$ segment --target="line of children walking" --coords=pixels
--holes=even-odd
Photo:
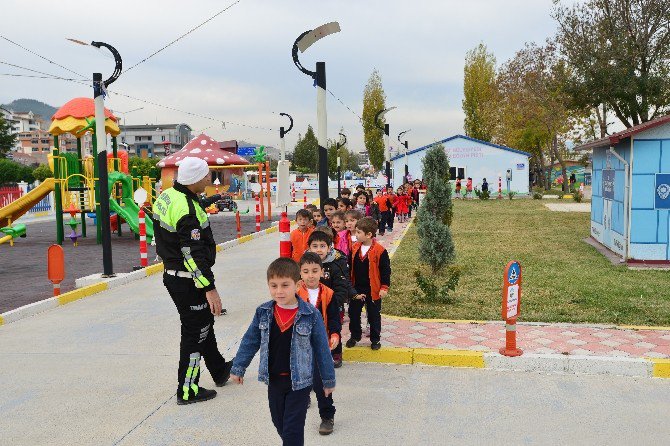
[[[285,445],[304,445],[304,428],[311,389],[316,393],[320,418],[319,433],[325,436],[333,432],[335,409],[333,394],[335,386],[335,369],[342,366],[342,344],[341,335],[345,303],[349,303],[349,328],[351,335],[345,344],[351,349],[362,339],[361,314],[364,306],[370,326],[371,349],[378,350],[381,346],[381,300],[389,290],[391,271],[388,253],[375,239],[378,223],[370,216],[368,200],[360,200],[364,210],[352,209],[354,203],[343,198],[338,202],[324,201],[324,216],[317,214],[319,221],[315,221],[314,212],[308,208],[296,212],[297,228],[291,232],[292,258],[281,258],[274,261],[267,270],[267,282],[272,300],[259,306],[249,327],[242,340],[231,371],[231,379],[241,385],[246,370],[255,354],[260,350],[260,359],[258,379],[268,385],[268,402],[273,423]]]

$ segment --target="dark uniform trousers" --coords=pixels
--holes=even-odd
[[[360,341],[362,337],[361,317],[363,306],[365,306],[368,321],[370,325],[370,339],[372,343],[380,342],[381,332],[381,299],[375,300],[372,299],[370,292],[366,292],[365,301],[356,299],[352,299],[349,305],[349,312],[350,322],[349,326],[351,335],[356,341]]]
[[[178,397],[184,399],[195,396],[197,392],[200,373],[200,360],[203,358],[214,380],[218,381],[223,372],[225,361],[218,349],[214,329],[214,318],[211,312],[203,290],[196,287],[192,278],[185,278],[164,274],[163,281],[179,313],[181,324],[181,332],[180,355],[178,371]]]
[[[300,390],[292,390],[291,376],[276,375],[270,375],[268,389],[268,399],[271,416],[274,425],[282,439],[283,446],[300,446],[304,445],[304,428],[309,400],[312,387],[309,386]]]

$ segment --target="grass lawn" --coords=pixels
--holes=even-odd
[[[639,325],[670,325],[670,271],[631,271],[623,266],[614,266],[593,248],[581,240],[589,236],[589,213],[552,212],[542,205],[548,200],[506,200],[455,201],[452,229],[456,247],[457,263],[463,270],[453,303],[429,303],[416,300],[417,288],[413,274],[418,264],[418,238],[415,225],[411,227],[392,259],[392,286],[384,305],[384,314],[425,318],[501,320],[501,294],[503,270],[508,261],[514,259],[521,263],[523,271],[523,287],[520,320],[630,324]]]

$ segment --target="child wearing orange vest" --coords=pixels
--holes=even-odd
[[[341,323],[338,303],[333,297],[333,290],[322,284],[320,280],[323,275],[323,264],[319,255],[312,252],[306,252],[299,261],[301,276],[301,281],[297,293],[300,298],[315,307],[322,316],[326,330],[331,350],[335,349],[340,342]],[[333,431],[335,410],[332,395],[325,396],[318,367],[314,368],[313,389],[317,397],[319,412],[322,421],[318,432],[323,435],[329,434]]]
[[[353,348],[362,337],[361,316],[363,306],[365,306],[370,329],[371,350],[378,350],[381,346],[380,342],[381,334],[381,299],[386,296],[390,285],[391,268],[389,255],[385,248],[374,239],[377,229],[377,223],[371,217],[364,217],[356,222],[356,234],[357,240],[352,249],[351,281],[357,293],[349,304],[350,329],[351,337],[346,343],[347,348]]]
[[[301,209],[296,212],[296,220],[298,227],[291,232],[290,237],[292,249],[292,257],[294,261],[299,262],[303,254],[308,249],[308,239],[314,229],[310,224],[312,221],[312,215],[310,211],[306,209]]]

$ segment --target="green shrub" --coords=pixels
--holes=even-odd
[[[447,303],[453,303],[453,299],[450,293],[456,290],[460,277],[460,269],[456,266],[451,265],[445,269],[441,276],[445,277],[441,280],[435,278],[435,276],[431,277],[424,276],[418,268],[414,274],[416,283],[422,293],[417,295],[418,299],[426,302]]]
[[[44,164],[38,166],[33,172],[34,179],[42,182],[47,178],[51,178],[54,176],[52,171],[51,170],[48,165]]]
[[[535,199],[541,200],[543,198],[543,194],[541,192],[535,191],[534,191],[532,196],[534,200]]]
[[[516,194],[516,192],[512,191],[508,191],[508,196],[509,200],[512,200]]]
[[[581,191],[577,190],[575,190],[572,194],[574,202],[581,203],[583,199],[583,194]]]

